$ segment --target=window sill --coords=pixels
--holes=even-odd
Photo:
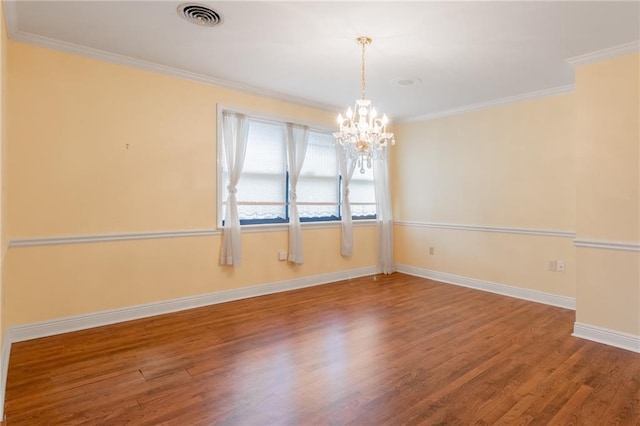
[[[241,233],[255,233],[278,232],[287,231],[289,227],[289,224],[251,224],[247,225],[241,225]],[[341,221],[323,221],[319,222],[302,222],[301,226],[303,230],[324,229],[340,228],[341,224]],[[362,219],[360,220],[353,220],[353,227],[362,227],[375,226],[376,222],[376,219]],[[224,229],[220,224],[217,229],[221,231]]]

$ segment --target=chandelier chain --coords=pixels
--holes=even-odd
[[[362,48],[361,57],[361,99],[365,99],[366,88],[365,67],[365,54],[366,44],[368,44],[366,40],[360,39],[360,43]]]
[[[365,168],[371,168],[374,160],[379,159],[382,151],[388,146],[395,143],[393,133],[387,132],[387,119],[386,115],[379,117],[370,100],[366,100],[366,69],[365,56],[366,46],[372,43],[372,39],[362,35],[355,40],[361,47],[361,92],[362,98],[355,102],[355,109],[348,108],[345,118],[340,113],[338,117],[339,131],[332,134],[338,144],[344,147],[350,158],[354,160],[361,173],[365,173]]]

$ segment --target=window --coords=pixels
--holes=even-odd
[[[285,123],[256,117],[249,117],[249,126],[246,153],[241,175],[237,187],[238,212],[241,225],[277,223],[289,223],[289,176],[287,168],[287,158],[285,134]],[[321,130],[310,130],[306,155],[297,185],[297,199],[300,222],[341,221],[341,188],[337,154],[332,134]],[[372,170],[367,168],[365,175],[355,170],[350,186],[350,196],[353,219],[366,219],[375,218],[375,197]],[[219,161],[221,172],[218,193],[220,207],[226,200],[227,194],[228,174],[223,161]],[[219,142],[219,156],[223,155],[223,144]],[[224,209],[219,208],[219,217],[224,220]]]

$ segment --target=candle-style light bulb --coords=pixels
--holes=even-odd
[[[346,114],[347,114],[347,118],[350,119],[352,118],[353,114],[353,113],[350,107],[349,108]]]

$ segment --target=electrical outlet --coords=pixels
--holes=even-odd
[[[557,267],[557,271],[560,272],[565,272],[565,262],[562,260],[558,260],[556,263]]]
[[[281,261],[286,261],[287,259],[287,252],[283,250],[280,250],[278,253],[278,259]]]
[[[435,248],[433,247],[429,247],[429,255],[434,255],[435,253]]]
[[[549,260],[548,263],[548,271],[555,272],[557,269],[557,262],[554,260]]]

